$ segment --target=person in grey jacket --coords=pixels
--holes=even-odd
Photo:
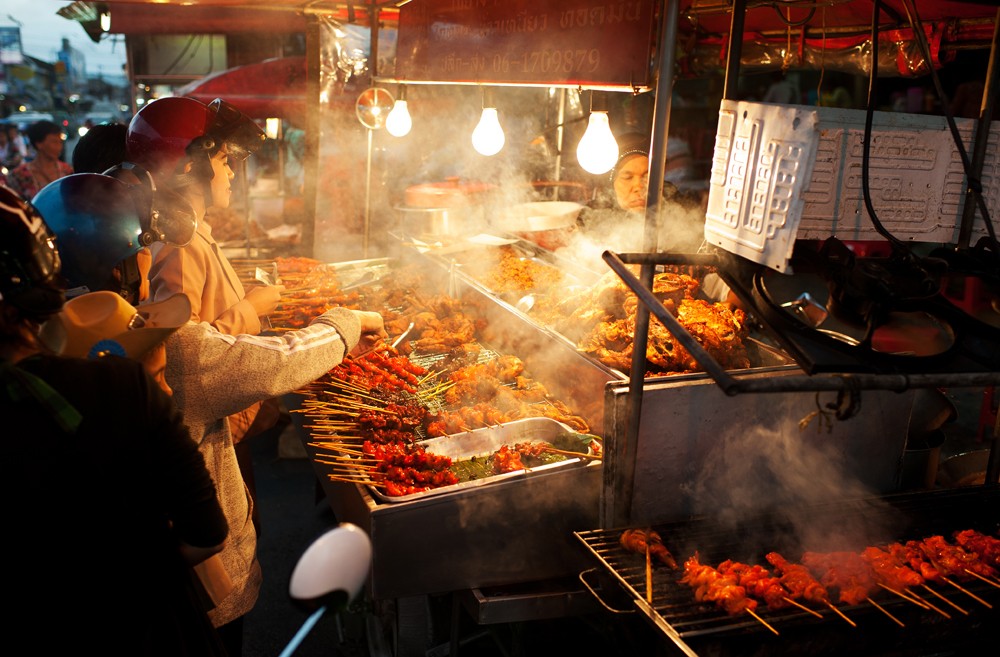
[[[229,527],[229,536],[220,556],[233,584],[233,591],[208,613],[213,624],[219,631],[231,656],[241,654],[242,617],[254,607],[261,584],[261,570],[256,554],[256,534],[252,521],[252,502],[239,468],[227,416],[253,402],[289,393],[315,380],[340,363],[352,350],[363,351],[388,336],[380,314],[335,307],[316,318],[309,326],[277,336],[225,335],[206,322],[188,322],[167,339],[166,380],[174,391],[174,399],[213,477]],[[121,241],[150,229],[146,217],[121,210],[128,206],[116,196],[129,193],[128,185],[109,185],[105,179],[92,182],[102,189],[100,204],[85,203],[87,184],[78,182],[59,186],[43,204],[52,220],[46,218],[62,245],[64,271],[76,272],[83,280],[67,280],[68,287],[95,287],[95,281],[108,281],[112,290],[119,291],[113,271],[136,267],[145,278],[149,266],[135,256],[142,248]],[[127,253],[120,262],[98,262],[94,254]],[[76,228],[82,224],[93,227],[82,241]],[[98,178],[108,178],[97,174],[78,174]]]

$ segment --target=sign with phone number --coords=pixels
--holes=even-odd
[[[652,0],[419,0],[400,7],[395,76],[398,80],[594,86],[649,87],[652,75],[652,54],[655,46],[656,2]]]

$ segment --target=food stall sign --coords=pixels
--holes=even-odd
[[[646,89],[651,85],[653,53],[656,34],[654,17],[657,3],[652,0],[419,0],[400,7],[395,76],[397,80],[413,82],[478,83]]]

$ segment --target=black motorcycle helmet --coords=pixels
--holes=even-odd
[[[25,317],[40,322],[60,311],[65,299],[62,286],[60,256],[55,244],[55,237],[36,208],[7,187],[0,186],[0,300],[17,308]]]

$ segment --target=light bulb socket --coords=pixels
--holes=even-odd
[[[590,112],[608,112],[609,110],[607,97],[607,93],[599,90],[590,90]]]
[[[493,88],[489,87],[482,87],[482,108],[496,108],[496,105]]]
[[[397,90],[397,96],[396,101],[406,101],[406,84],[399,84]]]

